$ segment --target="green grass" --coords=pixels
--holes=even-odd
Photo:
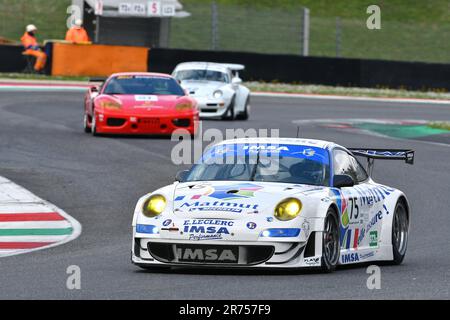
[[[312,85],[292,84],[274,83],[252,82],[245,82],[245,85],[252,91],[288,93],[316,94],[333,95],[353,96],[358,97],[374,97],[397,98],[407,98],[430,99],[445,99],[450,101],[450,93],[445,92],[444,90],[440,91],[417,91],[399,90],[380,88],[367,88],[345,87],[336,87],[321,85]]]
[[[33,24],[37,26],[38,30],[37,38],[41,42],[46,39],[63,39],[67,30],[66,25],[66,21],[68,17],[66,13],[67,7],[71,4],[71,0],[0,0],[0,36],[9,39],[19,41],[25,30],[26,25]]]
[[[25,80],[42,80],[63,81],[89,81],[89,77],[65,76],[55,76],[36,74],[13,73],[0,73],[0,79],[4,79]]]
[[[218,7],[218,50],[297,54],[301,53],[300,36],[299,31],[301,27],[301,5],[310,8],[311,18],[310,43],[310,56],[336,56],[336,16],[341,18],[341,57],[397,60],[422,61],[450,63],[450,5],[448,0],[415,1],[407,0],[337,0],[286,0],[282,1],[262,0],[216,0]],[[184,9],[193,14],[190,18],[173,20],[170,46],[176,48],[211,49],[211,2],[207,0],[183,0]],[[372,4],[379,4],[381,8],[381,30],[368,30],[366,26],[366,8]]]
[[[427,125],[432,128],[446,130],[450,131],[450,122],[446,121],[447,122],[432,122]]]
[[[267,0],[216,0],[218,11],[218,42],[217,49],[221,50],[272,53],[299,54],[301,50],[300,40],[301,16],[302,6],[309,7],[311,15],[310,56],[336,56],[336,18],[339,17],[341,22],[341,57],[435,62],[450,63],[450,0]],[[0,36],[19,41],[25,26],[30,23],[36,24],[39,29],[38,37],[41,41],[47,39],[63,38],[66,30],[67,8],[71,0],[0,0]],[[181,0],[185,10],[191,13],[191,17],[180,19],[172,19],[169,46],[173,48],[200,49],[207,50],[212,48],[211,0]],[[381,9],[381,30],[368,30],[365,25],[367,17],[366,8],[372,4],[378,4]]]

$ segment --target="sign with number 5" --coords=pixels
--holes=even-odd
[[[148,10],[147,12],[148,16],[161,16],[161,2],[159,1],[149,1],[148,4]]]

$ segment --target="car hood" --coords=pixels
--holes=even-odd
[[[188,90],[190,95],[196,97],[194,96],[200,97],[211,96],[214,91],[219,89],[225,85],[226,84],[218,82],[210,81],[183,81],[182,80],[181,85],[184,89]]]
[[[244,182],[215,181],[211,182],[191,182],[181,183],[175,186],[173,194],[173,209],[175,214],[180,217],[199,218],[212,218],[232,219],[250,214],[265,213],[272,215],[275,207],[280,201],[286,198],[295,196],[301,200],[311,193],[318,193],[322,194],[328,188],[306,185],[289,184],[283,183],[259,182]]]

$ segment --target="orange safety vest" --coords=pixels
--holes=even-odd
[[[77,28],[73,27],[67,31],[65,40],[68,41],[76,43],[84,42],[88,42],[89,40],[89,38],[85,29],[83,28]]]
[[[29,49],[31,47],[38,46],[38,41],[37,43],[36,37],[32,36],[27,32],[26,31],[22,37],[21,36],[21,41],[25,49]]]

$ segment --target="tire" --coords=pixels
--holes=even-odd
[[[235,101],[235,97],[233,97],[233,99],[228,108],[228,109],[222,117],[223,120],[227,120],[231,121],[235,119],[234,105]]]
[[[409,225],[408,212],[405,203],[402,201],[398,201],[395,208],[392,224],[392,237],[393,259],[392,264],[397,265],[402,263],[406,254],[408,241]]]
[[[93,136],[98,136],[97,130],[96,127],[96,115],[94,110],[93,113],[91,123],[91,132]]]
[[[322,240],[322,247],[321,270],[322,272],[327,273],[333,272],[336,268],[337,264],[339,260],[340,254],[339,220],[337,214],[334,209],[330,207],[325,218],[324,223],[324,230]]]
[[[83,119],[83,125],[84,131],[85,133],[89,133],[91,132],[91,128],[88,125],[88,116],[85,112]]]
[[[244,111],[237,115],[236,119],[241,120],[248,120],[249,116],[249,110],[248,108],[250,99],[251,98],[247,97],[245,105]]]

